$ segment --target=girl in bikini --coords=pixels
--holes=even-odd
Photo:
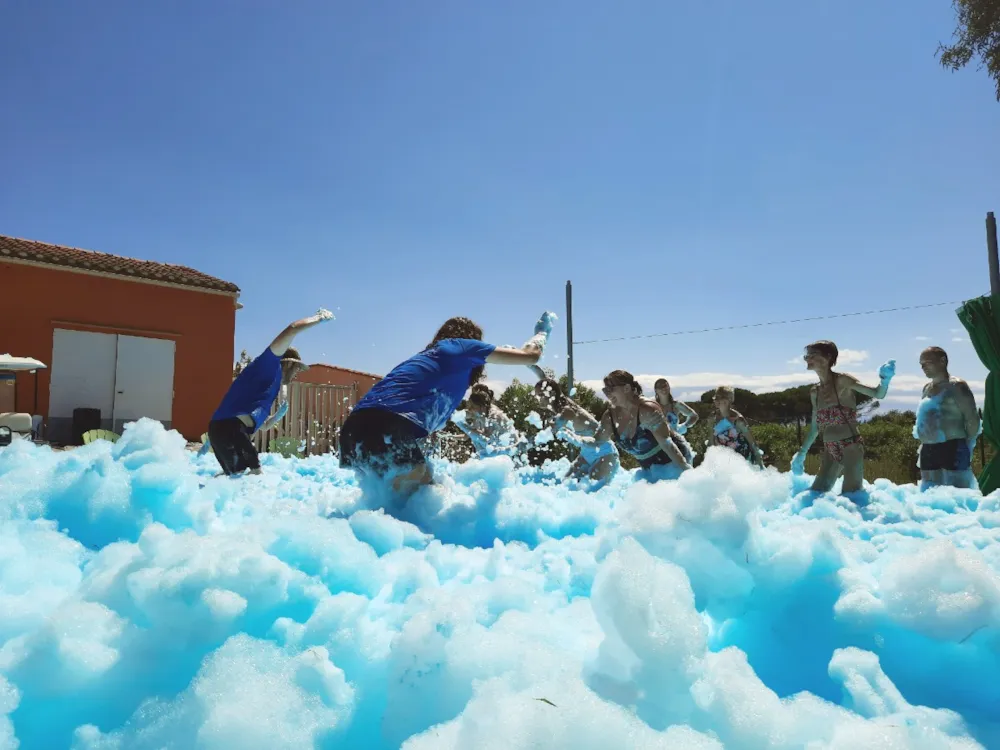
[[[502,455],[515,456],[527,449],[526,441],[516,428],[511,418],[496,405],[494,392],[486,384],[478,383],[472,387],[464,414],[456,412],[451,421],[457,426],[470,438],[480,458],[484,458]]]
[[[655,403],[659,405],[667,419],[670,427],[678,436],[675,440],[688,459],[693,463],[694,457],[693,449],[683,436],[699,419],[697,412],[685,403],[675,400],[672,395],[669,383],[665,378],[659,378],[654,384]],[[680,417],[684,417],[684,422],[680,421]]]
[[[880,385],[874,388],[861,384],[853,375],[833,372],[832,368],[836,363],[839,351],[834,342],[822,340],[806,346],[804,358],[808,369],[815,371],[820,383],[811,389],[812,415],[810,426],[802,446],[792,459],[792,471],[797,474],[803,471],[805,457],[816,438],[821,434],[824,442],[821,466],[812,486],[814,492],[828,492],[842,472],[844,478],[842,492],[846,494],[862,490],[864,447],[858,427],[855,392],[877,399],[883,399],[887,393],[890,382],[895,372],[895,360],[890,360],[879,369]]]
[[[610,404],[603,416],[594,438],[580,438],[580,444],[595,444],[613,440],[619,450],[627,452],[635,457],[644,471],[648,472],[655,466],[673,465],[684,471],[692,468],[691,463],[678,447],[675,440],[678,436],[671,428],[660,407],[651,401],[642,398],[642,388],[631,373],[619,369],[605,376],[603,391]]]
[[[728,448],[742,456],[748,461],[764,469],[763,460],[745,418],[738,412],[731,408],[736,396],[733,388],[726,386],[719,386],[716,390],[714,396],[714,402],[718,418],[714,426],[709,446],[720,446]]]
[[[580,447],[580,453],[568,471],[567,477],[590,480],[600,486],[610,480],[619,467],[619,454],[614,444],[609,440],[600,443],[588,444],[581,442],[580,437],[593,437],[599,429],[599,421],[581,406],[564,394],[557,381],[546,376],[535,385],[535,395],[541,407],[554,413],[554,429],[556,436]]]

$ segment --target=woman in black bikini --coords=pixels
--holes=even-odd
[[[603,391],[611,406],[605,411],[596,434],[593,438],[580,438],[584,441],[598,443],[612,439],[620,450],[632,454],[639,462],[643,470],[650,470],[653,466],[675,464],[682,471],[693,468],[675,442],[676,434],[671,428],[661,408],[654,402],[641,398],[642,388],[628,371],[618,370],[605,376]]]

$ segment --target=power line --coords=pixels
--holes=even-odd
[[[862,316],[951,305],[962,304],[962,300],[954,302],[943,302],[847,313],[809,317],[804,318],[711,328],[697,329],[660,333],[580,341],[574,341],[573,345],[580,345],[671,336],[735,330],[832,319],[858,316]]]

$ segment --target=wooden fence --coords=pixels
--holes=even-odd
[[[278,452],[288,456],[294,455],[303,456],[327,453],[337,450],[339,430],[350,411],[356,403],[358,390],[356,385],[349,386],[301,383],[292,381],[288,391],[288,410],[274,428],[266,431],[258,431],[253,437],[254,443],[259,452]]]

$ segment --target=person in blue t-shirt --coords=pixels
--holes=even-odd
[[[532,366],[540,359],[554,320],[552,313],[544,313],[536,324],[534,336],[521,348],[500,347],[482,342],[482,329],[475,322],[463,317],[452,318],[445,322],[425,349],[397,366],[371,389],[358,403],[343,424],[339,437],[341,466],[381,478],[393,473],[393,490],[406,495],[432,481],[431,471],[420,445],[422,440],[445,426],[460,404],[468,388],[484,378],[486,363]]]
[[[291,343],[298,333],[334,317],[328,311],[322,310],[316,314],[290,324],[273,340],[267,349],[242,370],[232,383],[213,416],[208,429],[208,442],[226,475],[239,474],[249,469],[254,474],[260,474],[259,456],[251,438],[256,431],[270,429],[285,413],[287,401],[283,399],[282,407],[268,420],[268,416],[276,398],[298,374],[308,369]]]

